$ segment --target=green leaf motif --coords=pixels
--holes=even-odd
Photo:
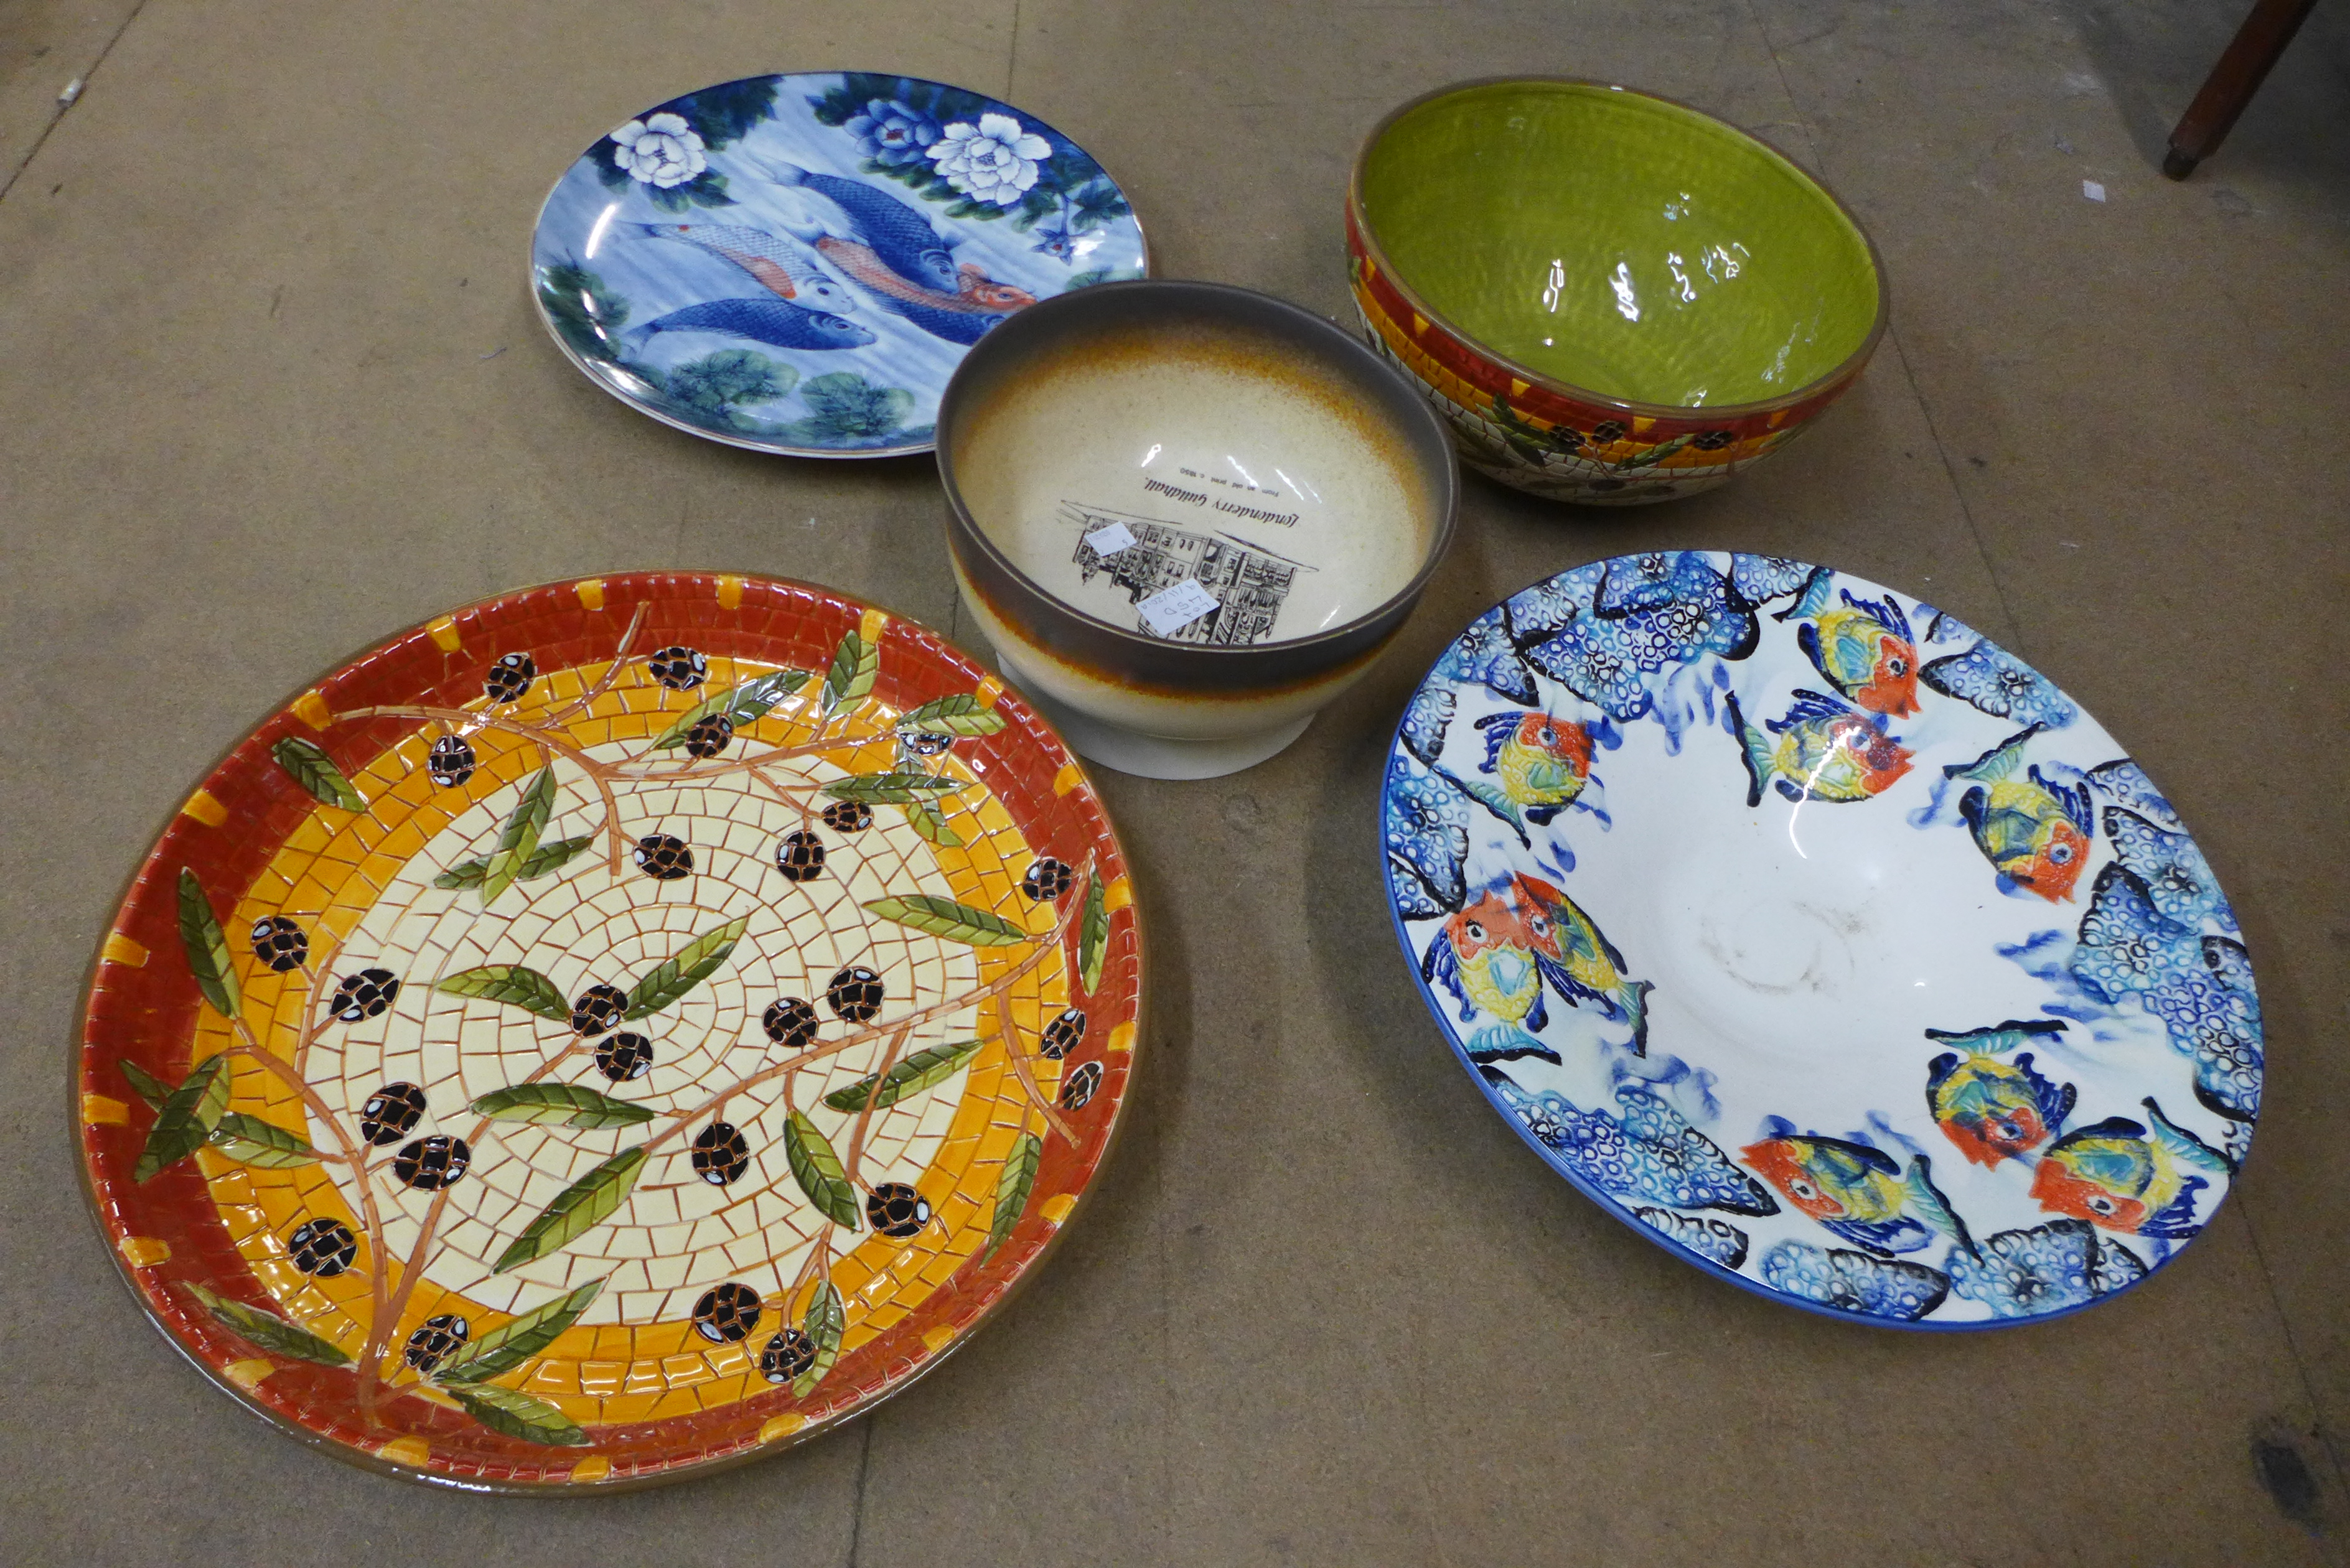
[[[917,802],[928,804],[926,796],[954,793],[970,786],[965,781],[945,776],[914,773],[894,772],[884,774],[858,775],[827,783],[822,793],[834,798],[872,804],[903,805]]]
[[[722,968],[747,928],[748,917],[743,917],[699,934],[676,953],[654,966],[629,990],[632,1000],[623,1015],[626,1020],[640,1019],[671,1005]]]
[[[598,1164],[561,1191],[502,1253],[493,1267],[496,1274],[558,1251],[616,1211],[630,1193],[647,1159],[647,1150],[642,1145],[621,1151]]]
[[[521,1391],[494,1385],[442,1382],[443,1390],[481,1424],[504,1435],[542,1446],[585,1447],[590,1440],[587,1433],[554,1406]]]
[[[217,1053],[194,1068],[184,1081],[165,1098],[135,1167],[134,1181],[141,1184],[205,1145],[226,1111],[231,1089],[226,1054]]]
[[[988,1242],[981,1257],[985,1263],[1014,1232],[1028,1201],[1042,1158],[1043,1141],[1037,1134],[1024,1134],[1008,1155],[999,1182]]]
[[[736,730],[764,716],[774,706],[803,687],[814,676],[808,671],[786,669],[768,672],[707,698],[686,711],[650,743],[653,750],[671,750],[681,745],[693,725],[713,714],[723,713]]]
[[[1032,933],[993,913],[941,897],[925,894],[913,894],[866,901],[862,908],[879,917],[947,940],[975,946],[1007,946],[1033,940]]]
[[[447,994],[478,998],[517,1006],[543,1017],[567,1023],[570,1018],[570,1005],[551,980],[538,972],[522,965],[489,965],[458,972],[440,980],[433,989]]]
[[[961,692],[927,702],[902,716],[898,728],[927,735],[979,736],[1003,731],[1007,722],[1003,714],[991,707],[983,707],[975,696]]]
[[[272,756],[306,791],[322,803],[355,813],[365,813],[369,804],[341,772],[328,753],[315,742],[297,736],[286,736],[272,746]]]
[[[828,1278],[820,1283],[801,1326],[815,1348],[815,1357],[809,1368],[794,1380],[792,1387],[795,1397],[804,1397],[822,1381],[837,1361],[845,1330],[845,1305],[837,1288]]]
[[[874,1096],[878,1077],[879,1087],[874,1108],[882,1109],[938,1085],[954,1075],[980,1050],[983,1041],[973,1039],[934,1045],[910,1054],[894,1065],[886,1075],[870,1075],[826,1096],[824,1103],[834,1110],[851,1113],[863,1110],[868,1097]]]
[[[529,881],[556,871],[594,844],[593,835],[540,844],[519,866],[514,880]],[[483,887],[489,868],[489,857],[480,857],[460,863],[434,877],[432,884],[437,888],[460,890]]]
[[[551,764],[541,769],[525,788],[503,829],[498,849],[487,860],[482,884],[482,898],[484,907],[494,901],[516,879],[536,848],[552,813],[556,792],[554,771]]]
[[[494,1120],[588,1128],[601,1128],[636,1125],[651,1120],[656,1113],[644,1106],[619,1100],[589,1087],[556,1084],[524,1084],[491,1091],[473,1100],[470,1108],[474,1114]]]
[[[1614,465],[1619,471],[1630,471],[1654,466],[1689,445],[1692,438],[1687,435],[1674,437],[1644,452],[1634,455]]]
[[[234,1020],[241,1011],[241,992],[225,935],[203,889],[192,869],[182,867],[178,882],[178,923],[189,965],[203,999],[217,1013]]]
[[[1086,903],[1081,920],[1079,960],[1080,979],[1087,995],[1092,995],[1097,989],[1105,964],[1108,929],[1105,888],[1097,872],[1089,877]]]
[[[965,842],[946,822],[935,803],[926,800],[918,800],[905,805],[905,815],[910,824],[921,837],[930,842],[946,847],[959,847]]]
[[[433,1370],[436,1380],[479,1383],[515,1369],[553,1344],[591,1304],[606,1281],[598,1278],[488,1331]]]
[[[787,1118],[785,1134],[786,1158],[793,1175],[812,1203],[837,1224],[852,1231],[858,1229],[858,1199],[839,1157],[823,1135],[804,1114],[794,1110]]]
[[[302,1136],[243,1112],[224,1112],[208,1137],[211,1145],[225,1157],[244,1164],[267,1168],[288,1168],[317,1163],[322,1157]]]
[[[275,1314],[231,1301],[203,1285],[190,1282],[184,1287],[221,1323],[256,1346],[300,1360],[330,1366],[349,1366],[352,1358],[330,1342]]]
[[[823,709],[827,714],[862,700],[871,691],[878,671],[878,644],[869,644],[854,629],[844,636],[838,645],[823,689]]]
[[[159,1110],[172,1091],[172,1087],[127,1059],[120,1059],[118,1065],[134,1090],[151,1110]]]

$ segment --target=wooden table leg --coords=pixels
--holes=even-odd
[[[2215,152],[2315,4],[2315,0],[2258,0],[2172,132],[2162,169],[2172,180],[2184,180],[2202,160]]]

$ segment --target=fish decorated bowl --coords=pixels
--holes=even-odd
[[[72,1076],[82,1169],[99,1227],[134,1294],[176,1349],[237,1401],[326,1453],[405,1478],[477,1491],[625,1490],[775,1452],[854,1417],[936,1366],[1030,1277],[1091,1183],[1120,1117],[1136,1049],[1143,954],[1125,860],[1094,791],[1053,732],[985,670],[924,628],[814,586],[741,576],[643,573],[558,583],[456,609],[338,668],[258,726],[187,798],[147,857],[102,940]]]
[[[1081,147],[1032,115],[962,88],[918,78],[863,73],[808,73],[751,78],[704,88],[649,109],[594,143],[556,182],[542,208],[532,245],[534,292],[545,324],[559,348],[598,385],[660,422],[738,447],[802,457],[877,457],[929,452],[941,393],[968,348],[1021,307],[1089,284],[1146,275],[1147,247],[1123,192]]]
[[[1923,1330],[1995,1327],[2078,1312],[2158,1271],[2210,1220],[2250,1149],[2264,1074],[2260,1005],[2237,919],[2178,815],[2111,736],[2043,675],[1931,605],[1845,573],[1770,556],[1688,551],[1614,557],[1541,581],[1478,618],[1442,654],[1411,699],[1392,744],[1382,799],[1385,879],[1404,954],[1456,1055],[1496,1110],[1556,1171],[1613,1214],[1704,1271],[1790,1304],[1860,1322]]]
[[[1761,140],[1684,104],[1615,86],[1561,78],[1511,78],[1457,84],[1402,105],[1371,131],[1354,163],[1347,210],[1353,295],[1370,342],[1406,372],[1450,422],[1464,462],[1495,479],[1544,497],[1606,505],[1653,502],[1715,487],[1784,444],[1846,390],[1866,365],[1888,317],[1881,261],[1859,222],[1819,182]]]

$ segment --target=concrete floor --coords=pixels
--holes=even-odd
[[[2350,1518],[2338,1456],[2350,1423],[2350,1209],[2327,1116],[2350,1096],[2345,686],[2321,651],[2350,629],[2350,10],[2323,6],[2225,150],[2185,185],[2156,174],[2163,134],[2234,26],[2238,6],[2086,0],[1893,5],[1766,0],[1336,6],[1253,0],[484,5],[0,0],[0,647],[8,766],[0,777],[0,1557],[13,1563],[2340,1563]],[[1388,105],[1448,79],[1513,70],[1600,76],[1657,89],[1742,121],[1827,176],[1873,229],[1893,276],[1895,327],[1858,390],[1809,440],[1722,493],[1633,514],[1577,514],[1471,481],[1460,543],[1395,654],[1284,757],[1226,782],[1169,786],[1104,774],[1151,921],[1157,1015],[1130,1132],[1086,1218],[1030,1293],[934,1376],[872,1417],[771,1462],[658,1492],[579,1505],[442,1496],[334,1465],[239,1415],[147,1327],[81,1211],[59,1091],[86,965],[121,884],[193,778],[314,671],[453,604],[540,579],[630,567],[709,567],[815,577],[957,631],[929,462],[804,464],[724,450],[629,413],[564,364],[533,319],[522,259],[544,189],[592,137],[653,101],[734,75],[845,65],[944,78],[1010,98],[1084,140],[1128,188],[1168,275],[1232,280],[1343,312],[1343,175],[1358,138]],[[2037,662],[2120,735],[2182,807],[2244,918],[2271,1031],[2269,1112],[2236,1200],[2159,1281],[2080,1318],[1991,1336],[1913,1337],[1817,1320],[1700,1278],[1575,1196],[1486,1110],[1427,1020],[1378,908],[1370,813],[1386,733],[1411,682],[1449,634],[1501,593],[1596,556],[1668,544],[1780,551],[1924,593]]]

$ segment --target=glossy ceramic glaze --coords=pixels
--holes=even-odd
[[[1343,331],[1281,300],[1221,285],[1171,282],[1107,285],[1025,312],[968,358],[942,405],[939,457],[949,502],[948,535],[964,601],[1014,677],[1104,731],[1071,731],[1079,751],[1126,770],[1190,777],[1246,765],[1288,743],[1319,708],[1362,673],[1399,627],[1451,538],[1457,479],[1444,430],[1408,386]],[[1191,581],[1212,607],[1188,622],[1153,624],[1155,600]]]
[[[1679,103],[1598,83],[1525,78],[1447,88],[1398,109],[1365,142],[1350,185],[1348,212],[1355,297],[1372,341],[1419,379],[1453,425],[1471,464],[1520,487],[1565,499],[1617,503],[1661,499],[1718,483],[1786,440],[1858,375],[1880,334],[1886,306],[1882,273],[1868,238],[1832,195],[1784,157],[1732,127]]]
[[[775,1450],[858,1413],[946,1355],[1036,1264],[1098,1168],[1119,1114],[1136,1045],[1142,953],[1123,856],[1087,783],[1053,732],[988,673],[923,628],[805,584],[650,573],[558,584],[454,611],[337,670],[260,727],[190,797],[141,869],[99,952],[74,1082],[85,1168],[98,1219],[142,1304],[193,1362],[249,1407],[337,1456],[419,1480],[484,1490],[626,1489]]]
[[[592,146],[549,192],[532,244],[535,289],[544,320],[564,351],[598,384],[661,421],[741,447],[805,456],[879,456],[929,451],[941,392],[970,344],[1027,304],[1096,282],[1143,276],[1148,253],[1122,192],[1078,146],[1033,116],[959,88],[889,75],[821,73],[753,78],[707,88],[645,111]]]
[[[1688,551],[1615,558],[1559,575],[1487,611],[1451,646],[1412,698],[1393,745],[1382,806],[1385,874],[1406,956],[1461,1062],[1522,1137],[1583,1192],[1708,1271],[1795,1304],[1900,1327],[1988,1327],[2076,1311],[2158,1270],[2211,1219],[2249,1148],[2263,1080],[2260,1009],[2237,921],[2183,823],[2115,741],[2048,680],[1930,605],[1850,576],[1769,557]]]

